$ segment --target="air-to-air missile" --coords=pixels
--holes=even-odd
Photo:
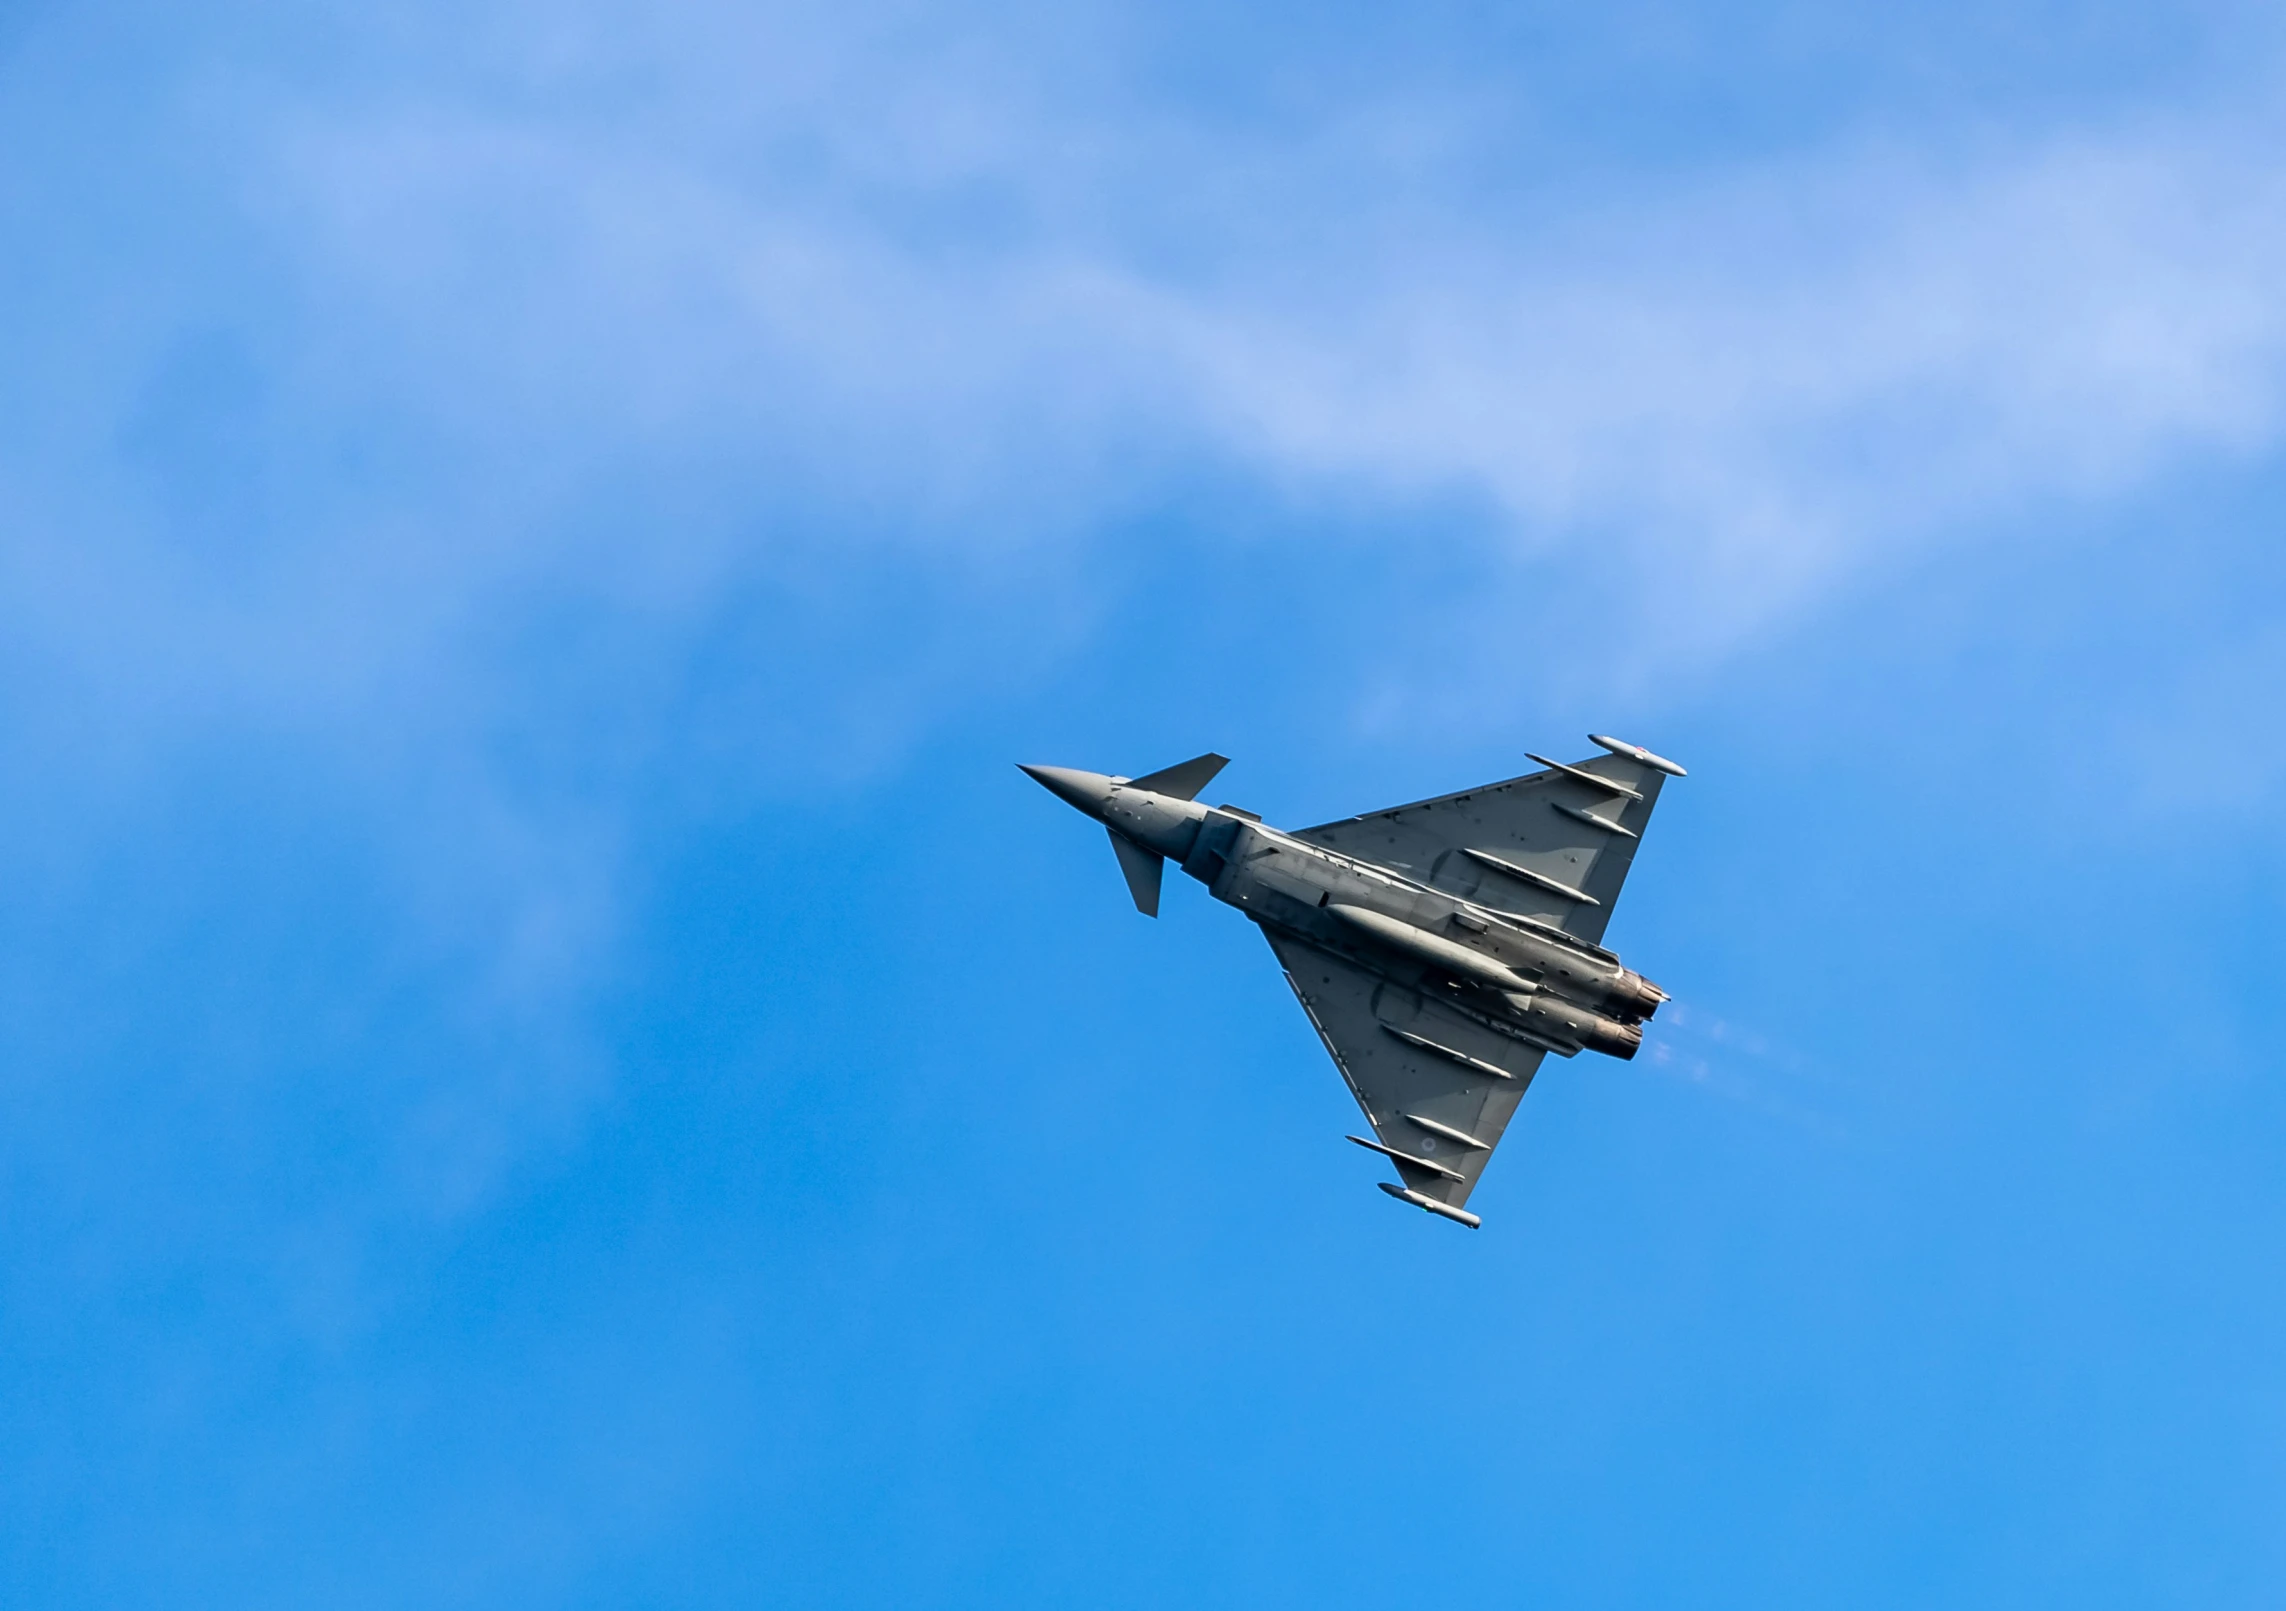
[[[1233,806],[1204,807],[1195,798],[1228,762],[1212,753],[1136,779],[1044,765],[1021,769],[1071,805],[1104,823],[1137,908],[1155,917],[1169,860],[1260,926],[1377,1138],[1347,1137],[1392,1161],[1401,1183],[1379,1183],[1392,1196],[1473,1228],[1481,1222],[1463,1206],[1545,1054],[1570,1057],[1584,1050],[1632,1059],[1666,994],[1599,943],[1664,781],[1684,769],[1635,745],[1591,734],[1603,753],[1572,765],[1529,755],[1543,770],[1498,783],[1292,833]]]

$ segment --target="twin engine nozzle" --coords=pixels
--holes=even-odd
[[[1641,1023],[1623,1022],[1591,1011],[1543,990],[1530,993],[1501,992],[1513,1014],[1542,1034],[1623,1060],[1633,1059],[1643,1042]]]
[[[1623,967],[1611,983],[1609,1001],[1615,1016],[1627,1021],[1649,1020],[1669,998],[1666,992],[1640,974]]]

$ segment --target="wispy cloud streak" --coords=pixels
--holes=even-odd
[[[1707,662],[1870,569],[2051,505],[2101,502],[2186,465],[2273,453],[2286,381],[2286,231],[2276,128],[2250,114],[2155,105],[1907,146],[1864,133],[1677,164],[1563,166],[1491,69],[1443,80],[1415,65],[1360,94],[1301,96],[1278,116],[1154,79],[1143,20],[1116,8],[953,20],[917,8],[483,7],[323,18],[292,38],[222,15],[130,60],[104,96],[60,97],[113,44],[60,15],[28,33],[12,61],[5,223],[32,247],[0,272],[26,389],[0,440],[0,608],[22,697],[6,714],[43,787],[11,808],[52,847],[120,832],[102,800],[181,786],[215,745],[278,744],[326,780],[312,795],[391,849],[393,912],[416,958],[461,960],[484,1022],[518,1023],[576,996],[613,933],[628,802],[696,732],[687,668],[746,616],[744,690],[714,697],[797,740],[731,746],[750,769],[792,752],[825,773],[890,750],[921,709],[1025,660],[961,626],[975,600],[1061,587],[1166,479],[1205,468],[1403,544],[1424,504],[1468,505],[1489,573],[1623,567],[1660,630],[1630,640],[1636,667]]]

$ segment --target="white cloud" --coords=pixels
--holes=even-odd
[[[261,191],[306,274],[359,340],[388,349],[393,381],[525,479],[538,443],[543,499],[569,497],[599,466],[768,464],[770,476],[933,544],[1085,539],[1173,456],[1240,464],[1310,499],[1377,502],[1396,515],[1419,497],[1480,497],[1519,553],[1616,543],[1662,584],[1682,641],[1715,649],[1867,561],[2053,500],[2103,499],[2201,457],[2258,454],[2275,443],[2286,360],[2286,218],[2267,127],[2152,120],[1927,158],[1866,143],[1690,175],[1505,200],[1454,177],[1489,160],[1448,117],[1430,140],[1398,148],[1403,105],[1273,137],[1126,105],[1116,117],[1013,91],[1010,61],[976,53],[867,60],[853,29],[821,81],[867,86],[858,106],[830,104],[772,76],[718,119],[522,113],[473,98],[304,107]],[[649,542],[608,562],[655,572],[678,562]],[[768,34],[742,39],[756,63],[774,61]],[[726,93],[714,62],[691,93]],[[739,555],[710,551],[696,581]]]
[[[70,669],[95,704],[182,731],[251,720],[323,735],[354,721],[369,752],[466,745],[517,691],[486,685],[503,603],[575,595],[631,615],[669,657],[754,575],[801,573],[798,608],[828,616],[917,549],[994,587],[1064,576],[1174,469],[1208,463],[1405,542],[1422,505],[1475,507],[1487,547],[1541,569],[1603,564],[1654,618],[1619,674],[1705,659],[1870,567],[2062,503],[2099,503],[2185,466],[2274,448],[2286,375],[2286,218],[2272,126],[2225,107],[2202,118],[2160,107],[2047,133],[1932,131],[1916,150],[1865,138],[1678,168],[1554,173],[1496,81],[1395,74],[1379,97],[1324,96],[1270,119],[1153,85],[1134,16],[1110,7],[975,19],[895,6],[724,11],[687,5],[468,9],[342,21],[359,48],[321,62],[219,31],[78,116],[127,118],[98,171],[48,176],[48,239],[83,240],[15,314],[48,405],[0,455],[22,511],[4,550],[20,643]],[[204,436],[121,459],[153,410],[198,416],[211,400],[165,401],[181,353],[220,330],[259,382],[212,479],[263,493],[197,519]]]
[[[1403,541],[1424,504],[1477,508],[1488,553],[1625,574],[1659,630],[1638,636],[1634,667],[1704,660],[1874,565],[2060,505],[2100,503],[2188,465],[2272,451],[2286,376],[2286,218],[2274,128],[2230,102],[2201,116],[2159,105],[2043,132],[1932,130],[1916,149],[1863,137],[1691,166],[1557,173],[1491,73],[1446,82],[1409,68],[1376,97],[1325,95],[1269,118],[1154,82],[1135,16],[1112,7],[969,19],[901,6],[678,6],[513,7],[336,19],[359,48],[318,58],[217,30],[72,116],[125,118],[96,168],[20,190],[11,216],[75,248],[13,315],[47,406],[18,415],[0,467],[21,511],[3,551],[19,644],[68,668],[94,704],[182,731],[255,720],[413,754],[445,727],[462,746],[519,693],[484,684],[504,603],[561,595],[606,601],[675,654],[737,586],[803,566],[800,609],[827,616],[916,550],[996,587],[1075,565],[1172,471],[1207,463]],[[237,441],[178,440],[123,456],[154,411],[200,418],[212,400],[165,401],[181,352],[220,330],[257,379]],[[197,470],[247,500],[200,514]],[[19,85],[66,81],[34,52],[14,64]]]

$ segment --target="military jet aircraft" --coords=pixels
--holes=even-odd
[[[1594,1051],[1632,1059],[1665,993],[1599,944],[1664,781],[1685,769],[1636,745],[1590,734],[1603,753],[1572,765],[1529,755],[1544,771],[1289,834],[1234,806],[1202,807],[1195,798],[1228,762],[1211,753],[1136,779],[1029,764],[1022,771],[1105,826],[1137,908],[1155,917],[1167,859],[1257,923],[1378,1139],[1346,1138],[1392,1162],[1402,1184],[1378,1183],[1389,1195],[1474,1229],[1481,1221],[1464,1206],[1544,1056]]]

